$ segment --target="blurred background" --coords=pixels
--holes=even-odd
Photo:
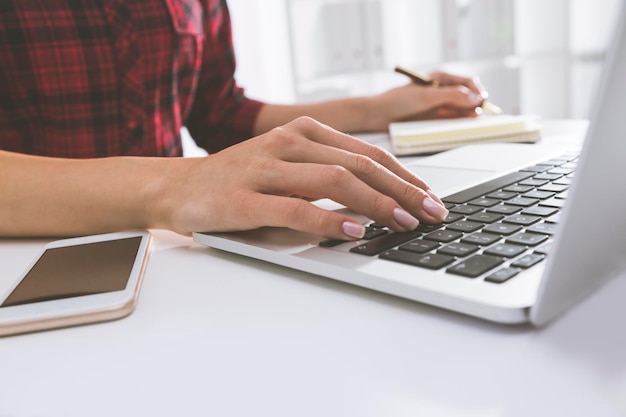
[[[238,65],[237,78],[249,96],[275,103],[291,103],[376,93],[407,82],[406,78],[392,72],[396,64],[426,72],[437,69],[468,75],[478,75],[490,94],[490,99],[509,113],[535,113],[547,118],[588,118],[606,49],[623,0],[228,0],[232,16]]]

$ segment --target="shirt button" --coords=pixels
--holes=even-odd
[[[129,130],[135,130],[139,125],[139,121],[137,120],[130,120],[129,122],[128,120],[127,126]]]

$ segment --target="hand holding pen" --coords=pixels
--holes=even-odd
[[[473,100],[476,96],[478,101],[477,112],[483,112],[493,114],[499,114],[503,112],[499,107],[486,100],[487,93],[473,80],[468,78],[456,76],[450,74],[438,72],[428,75],[402,67],[396,66],[395,71],[408,77],[414,83],[421,86],[440,87],[445,87],[457,89],[461,89],[468,94],[469,100]],[[441,110],[438,117],[456,117],[453,112],[451,113]]]

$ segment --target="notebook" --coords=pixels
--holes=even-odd
[[[536,115],[520,115],[500,114],[498,115],[489,115],[473,118],[461,118],[438,120],[430,120],[398,122],[389,124],[389,131],[392,153],[398,156],[439,152],[472,143],[505,142],[537,142],[541,136],[541,127],[540,118]]]
[[[622,198],[621,185],[626,175],[626,125],[623,121],[622,102],[626,92],[626,15],[622,12],[611,48],[608,52],[597,98],[584,142],[579,156],[569,149],[521,144],[499,144],[471,145],[420,159],[409,167],[429,179],[456,217],[439,228],[414,232],[413,236],[376,230],[373,226],[371,234],[384,233],[372,239],[351,243],[327,242],[321,237],[284,229],[269,228],[237,233],[194,233],[194,239],[204,245],[319,275],[320,279],[329,278],[500,323],[531,323],[538,326],[546,324],[577,303],[626,267],[626,199]],[[331,207],[334,203],[322,200],[319,205]],[[371,246],[376,246],[380,239],[388,241],[374,250]],[[388,246],[395,238],[397,246]],[[369,219],[360,218],[366,225]]]

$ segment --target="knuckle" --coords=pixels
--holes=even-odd
[[[372,208],[376,213],[390,213],[393,209],[394,204],[392,199],[382,194],[378,194],[371,200]]]
[[[369,146],[364,153],[364,155],[376,162],[384,164],[388,163],[395,159],[391,154],[391,153],[379,147],[375,146]]]
[[[331,186],[335,187],[344,185],[348,182],[351,175],[349,171],[345,167],[338,165],[328,165],[323,168],[321,175],[321,179],[323,183],[327,186]]]
[[[268,147],[272,148],[291,145],[297,141],[297,136],[293,134],[287,126],[280,126],[271,130],[271,134],[267,135],[265,143]]]
[[[280,216],[287,221],[288,224],[293,224],[306,217],[307,202],[300,200],[294,198],[289,204],[285,204],[280,207],[282,207],[281,211]]]
[[[326,210],[316,209],[310,203],[304,200],[293,198],[288,204],[284,204],[281,208],[280,217],[287,227],[313,232],[318,232],[328,227],[328,220],[329,214]]]
[[[307,116],[299,116],[291,122],[293,125],[301,129],[303,129],[307,131],[312,129],[316,129],[321,127],[321,124],[317,121],[311,117]]]
[[[382,165],[371,158],[363,155],[354,155],[350,157],[352,158],[351,164],[354,168],[355,171],[365,178],[369,178],[374,176],[383,169]]]
[[[407,185],[402,187],[399,191],[399,200],[403,202],[416,202],[420,201],[425,197],[417,189],[416,187],[407,184]]]

